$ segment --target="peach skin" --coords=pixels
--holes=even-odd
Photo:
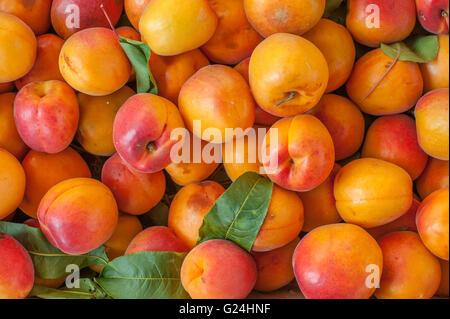
[[[151,0],[124,0],[124,6],[125,12],[129,20],[133,26],[136,30],[139,30],[139,24],[142,14],[144,11],[146,7]]]
[[[449,297],[449,263],[448,261],[440,260],[442,272],[442,274],[440,286],[437,293],[439,296],[448,297]]]
[[[12,14],[16,16],[25,22],[33,31],[36,35],[40,35],[48,31],[50,27],[50,12],[52,0],[35,0],[31,1],[23,0],[2,0],[0,3],[0,11],[6,12]]]
[[[420,64],[424,82],[424,92],[428,92],[436,89],[445,88],[449,87],[449,35],[442,35],[438,37],[439,45],[439,51],[437,57],[433,61],[426,63]]]
[[[14,82],[8,82],[4,83],[0,83],[0,94],[2,93],[6,93],[14,91],[15,87]]]
[[[422,199],[424,199],[433,192],[439,189],[449,187],[449,162],[436,159],[430,158],[426,167],[424,171],[420,177],[416,181],[416,186],[418,193]]]
[[[161,226],[155,226],[147,228],[136,235],[129,245],[125,253],[126,255],[135,253],[139,252],[152,251],[170,251],[182,253],[190,251],[189,249],[180,239],[176,237],[171,229],[167,227]]]

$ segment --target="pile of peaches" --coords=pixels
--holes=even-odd
[[[33,0],[0,0],[0,221],[0,298],[27,298],[35,287],[64,288],[66,278],[41,278],[34,273],[37,266],[18,236],[6,233],[7,225],[21,223],[41,231],[47,240],[63,254],[81,256],[103,246],[110,260],[151,252],[172,252],[186,255],[175,279],[191,298],[247,298],[253,290],[270,294],[296,281],[305,298],[408,299],[449,296],[449,0]],[[274,186],[262,225],[249,251],[226,236],[199,243],[199,230],[208,231],[203,222],[232,184],[241,187],[243,193],[258,191],[244,188],[243,177],[253,172]],[[215,157],[241,159],[233,161],[172,161],[180,142],[194,145],[198,138],[202,154],[220,151]],[[258,209],[248,210],[228,196],[230,210],[237,206],[236,217],[251,219]],[[251,128],[266,128],[265,135],[252,140],[244,133]],[[186,129],[186,135],[173,139],[175,130]],[[245,132],[229,139],[227,129]],[[103,265],[90,266],[101,278]],[[244,147],[225,147],[226,143],[239,141]],[[256,161],[250,161],[249,151],[257,149]],[[150,215],[153,224],[143,223]],[[161,206],[168,209],[161,217]],[[174,266],[162,263],[159,268]]]

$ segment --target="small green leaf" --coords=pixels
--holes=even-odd
[[[405,42],[400,42],[389,45],[381,43],[381,48],[384,53],[393,59],[399,56],[398,60],[402,61],[406,61],[420,63],[427,63],[434,60],[437,56],[439,51],[439,42],[437,36],[423,36],[411,39]]]
[[[36,297],[44,299],[109,299],[108,295],[92,280],[87,278],[81,278],[79,282],[80,286],[79,288],[69,288],[55,289],[37,285],[34,286],[29,296],[30,297]]]
[[[273,184],[269,179],[252,172],[247,172],[236,180],[216,202],[204,219],[203,224],[199,231],[199,238],[198,243],[213,239],[223,239],[232,241],[248,251],[251,251],[253,244],[266,216],[271,199]]]
[[[168,222],[169,208],[166,203],[160,202],[153,208],[148,212],[143,215],[139,216],[139,220],[140,220],[144,228],[146,228],[152,226],[168,226]]]
[[[151,54],[150,49],[148,45],[142,42],[132,40],[119,36],[119,42],[124,50],[134,68],[136,72],[137,89],[137,93],[147,93],[158,94],[158,90],[156,82],[149,68],[149,61]]]

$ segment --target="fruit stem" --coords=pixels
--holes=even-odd
[[[274,107],[277,107],[285,103],[294,99],[297,93],[295,91],[291,91],[293,92],[290,92],[288,97],[284,99],[275,105]]]
[[[104,7],[103,2],[102,4],[101,2],[100,7],[104,14],[112,30],[116,35],[118,38],[119,36],[114,26],[111,21],[109,16]]]

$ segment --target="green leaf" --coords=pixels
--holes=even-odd
[[[29,297],[36,297],[44,299],[108,299],[109,297],[93,280],[86,278],[81,278],[79,282],[80,286],[79,288],[69,288],[55,289],[37,285],[35,285],[30,293]]]
[[[271,199],[273,184],[269,179],[252,172],[247,172],[236,180],[216,202],[204,219],[203,224],[199,231],[199,238],[198,243],[213,239],[223,239],[232,241],[248,251],[251,251],[253,244],[266,216]]]
[[[186,254],[185,253],[165,252],[140,252],[119,257],[110,262],[103,270],[99,278],[95,279],[96,283],[110,296],[117,299],[185,299],[190,297],[182,286],[180,276],[181,267]]]
[[[327,0],[326,3],[325,11],[323,17],[324,18],[329,19],[335,22],[340,24],[345,25],[347,11],[345,2],[342,0]]]
[[[148,212],[143,215],[139,216],[139,218],[144,228],[146,228],[152,226],[168,226],[168,221],[169,209],[168,205],[162,202],[160,202],[153,208]]]
[[[420,63],[427,63],[433,61],[437,57],[439,50],[439,42],[437,36],[423,36],[411,39],[405,42],[400,42],[389,45],[381,43],[381,48],[384,53],[390,57],[394,59],[399,56],[398,60],[402,61],[406,61]]]
[[[46,238],[39,228],[30,227],[24,224],[5,222],[0,221],[0,232],[6,233],[14,238],[22,244],[31,256],[34,265],[36,276],[46,279],[53,279],[60,278],[67,275],[66,269],[67,265],[76,264],[81,269],[96,264],[105,266],[108,262],[104,247],[100,247],[90,253],[83,255],[68,255],[53,246]]]
[[[137,89],[137,93],[147,93],[158,94],[158,90],[156,82],[149,68],[149,61],[151,54],[150,49],[148,45],[142,42],[136,41],[119,36],[119,42],[124,50],[134,68],[136,72]]]

